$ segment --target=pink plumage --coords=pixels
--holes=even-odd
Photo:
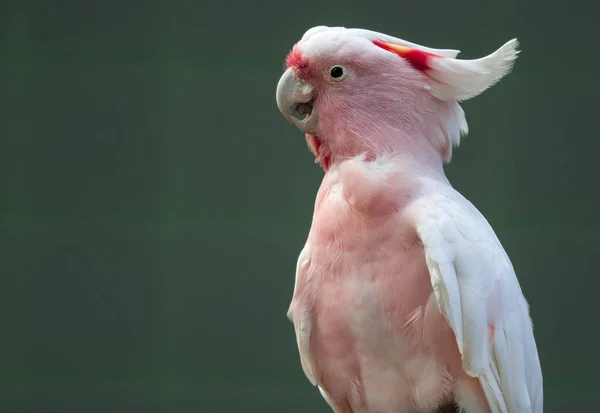
[[[288,314],[294,323],[302,368],[336,413],[432,413],[441,408],[472,413],[542,413],[542,376],[528,308],[509,259],[489,224],[473,205],[452,188],[443,171],[443,164],[451,159],[452,149],[467,131],[466,120],[457,100],[476,96],[508,73],[516,56],[516,41],[510,42],[491,55],[477,60],[455,60],[457,51],[431,49],[382,34],[358,29],[320,27],[309,30],[287,58],[288,69],[278,84],[277,103],[284,116],[307,134],[307,143],[326,172],[317,195],[311,229],[298,261],[294,291]],[[424,73],[410,61],[410,56],[437,56]],[[405,57],[373,42],[396,45]]]

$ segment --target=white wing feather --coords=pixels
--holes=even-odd
[[[486,220],[473,205],[450,187],[445,187],[434,195],[426,196],[417,203],[418,216],[417,231],[423,243],[432,284],[439,307],[455,334],[465,372],[479,379],[493,413],[543,413],[542,375],[528,307],[510,261],[494,232]],[[488,326],[496,327],[490,343]]]

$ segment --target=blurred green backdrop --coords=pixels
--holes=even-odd
[[[285,316],[292,293],[295,263],[309,229],[314,199],[322,174],[309,153],[302,137],[277,111],[274,95],[286,53],[308,28],[320,24],[373,29],[433,47],[461,48],[463,58],[481,57],[516,36],[524,49],[512,74],[482,96],[464,104],[471,130],[447,171],[452,181],[490,220],[511,257],[531,305],[545,377],[545,412],[596,411],[593,401],[600,390],[598,313],[598,170],[594,163],[600,148],[598,136],[598,3],[549,1],[335,1],[276,2],[164,0],[160,1],[0,0],[0,412],[207,412],[330,412],[329,408],[301,372],[292,326]]]

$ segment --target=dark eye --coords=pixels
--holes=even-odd
[[[336,79],[342,77],[344,73],[344,71],[342,67],[338,66],[334,66],[330,71],[331,77]]]
[[[346,71],[342,66],[336,65],[330,68],[329,74],[332,80],[336,81],[340,81],[344,79],[346,76]]]

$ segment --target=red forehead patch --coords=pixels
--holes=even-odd
[[[306,78],[310,77],[311,73],[310,67],[307,61],[305,60],[297,46],[294,46],[292,50],[286,58],[286,66],[292,69],[296,75],[301,78]]]

